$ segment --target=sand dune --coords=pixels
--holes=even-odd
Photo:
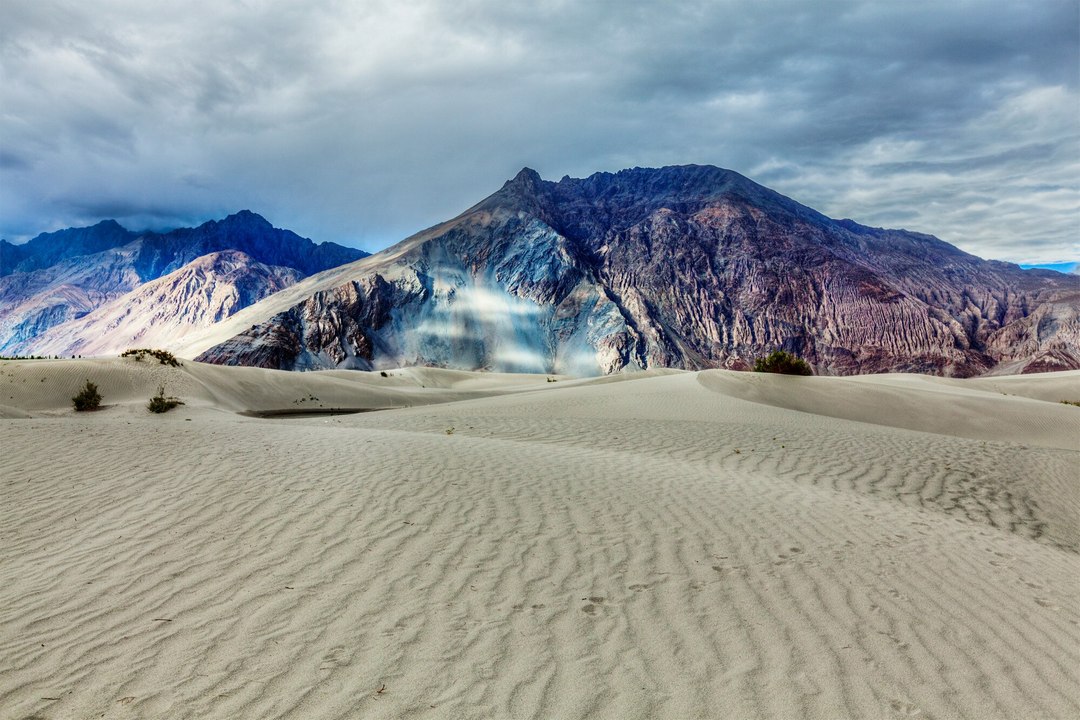
[[[1080,373],[964,381],[916,377],[792,378],[723,372],[661,373],[588,381],[412,369],[381,375],[350,372],[292,374],[186,363],[181,369],[119,360],[0,362],[0,544],[0,717],[381,718],[664,718],[793,717],[1080,718],[1080,410],[1057,400],[1080,400]],[[69,412],[69,398],[87,377],[100,384],[108,409],[88,415]],[[335,407],[392,411],[267,419],[238,413]],[[141,408],[160,383],[189,404],[158,417]]]

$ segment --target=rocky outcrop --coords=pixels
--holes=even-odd
[[[68,259],[54,265],[31,272],[17,272],[0,278],[0,355],[26,354],[27,344],[53,327],[77,319],[125,294],[142,283],[132,264],[133,247],[128,246]]]
[[[316,244],[289,231],[273,228],[266,220],[246,210],[219,221],[212,221],[195,228],[184,228],[165,233],[132,233],[110,220],[94,226],[44,234],[19,247],[5,242],[0,247],[5,272],[0,277],[0,354],[28,354],[33,347],[44,347],[35,341],[57,326],[75,321],[138,288],[207,255],[225,251],[240,251],[254,263],[274,268],[289,268],[291,277],[299,278],[367,256],[366,252],[329,243]],[[237,300],[250,304],[282,286],[273,281],[265,289],[237,294]],[[80,345],[91,343],[95,338],[88,335]],[[247,282],[254,282],[255,274]]]
[[[25,344],[24,353],[39,355],[96,355],[117,354],[134,346],[168,347],[194,330],[211,325],[260,300],[297,282],[301,277],[299,272],[291,268],[268,266],[237,250],[206,255],[161,278],[144,284],[79,318],[57,325],[37,334]]]
[[[344,285],[314,288],[308,300],[283,310],[268,303],[265,317],[252,328],[202,353],[200,360],[281,368],[382,367],[416,363],[463,368],[592,374],[651,367],[746,367],[754,357],[780,347],[801,354],[822,374],[904,371],[963,376],[984,373],[1014,355],[1013,341],[1038,329],[1034,351],[1073,365],[1078,345],[1066,321],[1049,328],[1033,316],[1040,308],[1058,318],[1076,305],[1076,279],[1048,271],[1025,271],[1014,265],[981,260],[931,236],[833,220],[730,171],[708,166],[629,170],[549,183],[527,168],[497,192],[457,218],[411,238],[362,263],[363,271]]]
[[[1080,292],[1063,294],[1043,303],[1028,315],[1014,320],[990,335],[987,341],[988,352],[1000,363],[994,371],[1019,374],[1074,369],[1080,367]]]

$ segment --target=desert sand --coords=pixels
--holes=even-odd
[[[113,359],[0,363],[0,718],[1080,718],[1080,406],[1080,373],[960,380],[898,375],[845,378],[801,378],[725,372],[659,372],[586,380],[419,369],[295,374],[187,363],[181,368]],[[74,414],[69,400],[87,378],[99,384],[106,408]],[[148,414],[143,406],[160,384],[187,403],[164,416]],[[379,412],[320,415],[331,408]]]

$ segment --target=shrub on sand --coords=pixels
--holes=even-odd
[[[756,372],[760,372],[807,376],[813,375],[813,371],[807,362],[792,353],[781,350],[777,350],[764,357],[756,358],[753,369]]]
[[[164,385],[159,386],[159,393],[151,398],[147,406],[148,410],[153,413],[164,413],[184,403],[175,397],[166,397],[164,394]]]
[[[75,411],[91,411],[99,409],[102,398],[95,383],[87,380],[85,385],[81,391],[72,398]]]
[[[136,361],[141,361],[148,356],[158,359],[160,364],[178,367],[182,365],[171,352],[164,350],[143,348],[141,349],[130,349],[123,352],[120,357],[126,357],[133,356]]]

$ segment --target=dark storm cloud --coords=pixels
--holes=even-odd
[[[8,151],[0,150],[0,169],[9,170],[20,170],[29,169],[30,165],[28,161],[19,155]]]
[[[1054,156],[1057,147],[1048,143],[1037,143],[1014,148],[991,155],[964,158],[948,161],[915,161],[884,163],[872,166],[874,170],[886,173],[909,172],[930,172],[935,171],[952,173],[982,169],[989,169],[1009,163],[1016,163],[1036,167]]]
[[[831,215],[930,232],[979,255],[1016,260],[1068,260],[1076,257],[1080,168],[1078,57],[1080,15],[1075,0],[1034,2],[543,2],[193,3],[170,5],[117,2],[7,3],[0,10],[0,231],[8,236],[97,220],[109,208],[132,226],[192,222],[248,207],[304,235],[376,248],[457,213],[497,188],[525,164],[552,178],[636,166],[705,162],[732,168]]]

